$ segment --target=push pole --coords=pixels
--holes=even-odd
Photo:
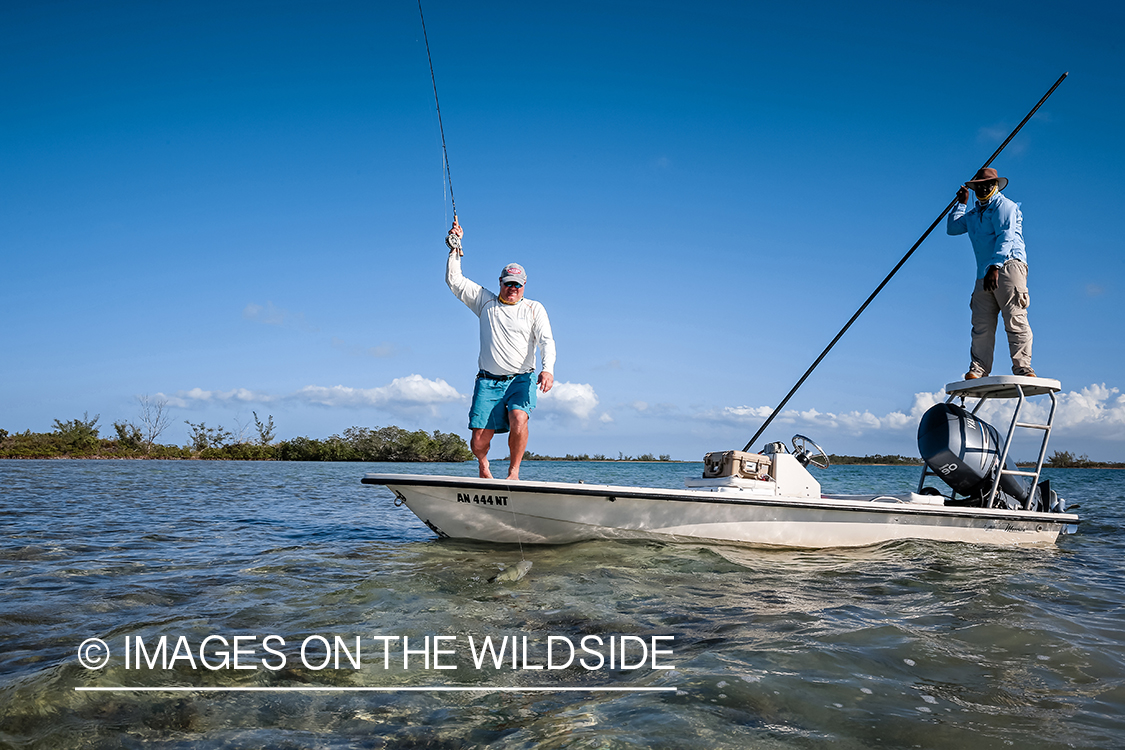
[[[742,450],[750,451],[752,446],[762,434],[785,405],[844,334],[911,256],[914,252],[955,205],[958,201],[954,198],[915,243],[842,328],[774,410]],[[1054,92],[1067,76],[1069,72],[1064,72],[1051,88],[1030,111],[982,166],[981,169],[988,167],[1043,104]]]

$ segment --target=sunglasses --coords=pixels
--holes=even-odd
[[[516,282],[508,281],[510,282],[504,282],[503,285],[505,287],[513,288],[517,289],[522,288],[523,284]]]

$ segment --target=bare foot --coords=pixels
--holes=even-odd
[[[519,479],[518,471],[514,473],[510,473],[507,477],[507,480],[512,481],[518,481]]]
[[[479,460],[479,478],[485,478],[492,479],[493,477],[490,472],[488,460]]]

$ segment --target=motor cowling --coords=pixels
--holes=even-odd
[[[921,418],[918,433],[918,444],[921,457],[933,472],[957,493],[968,497],[970,502],[982,502],[987,498],[999,469],[1002,446],[997,429],[953,403],[942,403],[931,407]],[[1023,506],[1027,501],[1031,483],[1019,477],[1005,474],[1001,476],[996,504],[1013,508]],[[1013,469],[1011,462],[1006,461],[1007,469]]]

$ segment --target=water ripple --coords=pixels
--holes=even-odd
[[[1082,505],[1082,531],[1055,546],[1009,549],[900,541],[859,550],[784,551],[718,545],[596,542],[523,550],[534,566],[528,578],[506,586],[487,582],[504,566],[520,560],[520,548],[439,540],[383,489],[358,484],[368,470],[472,474],[472,465],[383,465],[208,462],[0,461],[0,582],[0,745],[26,747],[323,747],[678,748],[687,746],[787,748],[948,747],[1107,748],[1125,744],[1124,473],[1092,470],[1047,472],[1061,495]],[[212,634],[281,634],[290,645],[312,634],[427,636],[673,634],[675,669],[624,671],[473,669],[460,651],[444,684],[670,686],[677,692],[660,694],[532,693],[180,693],[100,694],[74,692],[80,685],[422,685],[435,683],[434,672],[364,663],[361,669],[319,671],[290,665],[280,671],[126,670],[118,662],[95,674],[78,665],[75,648],[87,636],[121,644],[126,636],[202,638]],[[698,465],[529,464],[527,477],[673,487]],[[910,488],[918,472],[902,467],[850,467],[820,476],[829,493]]]

